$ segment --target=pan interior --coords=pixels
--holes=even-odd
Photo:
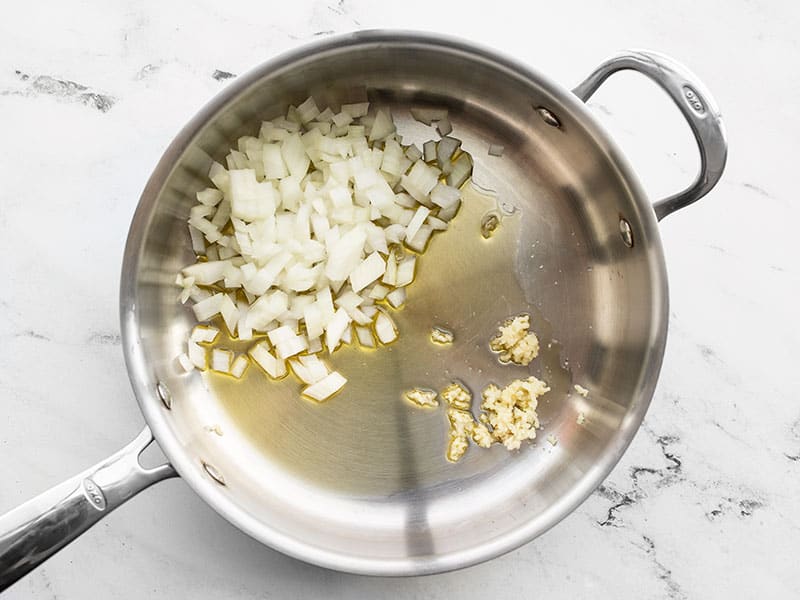
[[[139,401],[172,462],[203,497],[250,534],[282,550],[324,565],[365,572],[423,572],[451,568],[460,554],[477,560],[510,548],[543,531],[576,506],[615,462],[635,431],[649,401],[663,350],[666,283],[654,220],[623,164],[577,104],[537,75],[519,72],[480,52],[423,39],[374,41],[366,39],[327,45],[264,69],[233,85],[229,101],[208,107],[206,124],[188,139],[188,145],[164,156],[175,167],[149,184],[139,216],[142,241],[131,283],[135,312],[128,352],[141,358],[142,372],[133,375]],[[435,133],[407,116],[409,106],[446,106],[456,135],[475,159],[475,187],[466,187],[464,205],[448,231],[436,237],[422,258],[405,307],[394,314],[401,333],[396,344],[370,352],[346,347],[330,360],[350,381],[342,393],[323,405],[300,399],[296,381],[271,382],[254,366],[240,382],[214,374],[180,374],[176,361],[193,323],[190,310],[176,303],[175,272],[193,260],[185,222],[196,191],[207,185],[204,175],[212,158],[220,161],[239,135],[256,133],[261,119],[277,116],[312,93],[321,106],[368,99],[391,108],[407,141],[429,139]],[[447,422],[444,408],[423,410],[400,399],[403,391],[418,386],[438,389],[458,378],[475,394],[474,409],[487,383],[505,384],[530,373],[546,380],[552,389],[540,402],[541,430],[536,442],[512,453],[497,445],[488,450],[472,447],[457,465],[446,462]],[[527,311],[543,348],[529,368],[500,365],[487,343],[505,317]],[[510,212],[490,240],[480,236],[480,220],[490,210]],[[435,324],[456,333],[452,347],[435,346],[428,338]],[[150,390],[163,381],[172,393],[172,410],[166,410]],[[629,249],[620,235],[620,217],[631,223],[635,245]],[[561,123],[557,128],[542,120],[537,108],[548,107]],[[489,143],[504,145],[502,157],[488,156]],[[211,480],[203,463],[224,478],[224,487]],[[573,392],[574,382],[590,389],[588,399]]]

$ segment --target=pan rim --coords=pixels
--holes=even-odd
[[[655,215],[631,166],[618,147],[577,97],[534,69],[494,50],[450,36],[414,31],[390,30],[368,30],[334,36],[298,47],[260,64],[232,82],[200,109],[181,130],[164,152],[143,190],[130,226],[124,254],[120,287],[120,314],[124,356],[133,391],[145,419],[164,453],[181,476],[203,500],[228,521],[258,541],[289,556],[323,567],[362,575],[407,576],[441,573],[477,564],[514,550],[546,532],[581,505],[617,464],[637,432],[652,399],[662,364],[667,334],[669,296],[663,252]],[[336,47],[367,45],[379,43],[419,45],[460,52],[485,60],[543,86],[570,110],[582,117],[584,126],[597,146],[608,154],[637,205],[643,225],[655,251],[651,253],[655,328],[652,343],[643,363],[640,396],[628,412],[622,426],[599,461],[559,501],[518,529],[495,538],[451,553],[414,558],[379,558],[346,554],[313,545],[269,527],[241,508],[214,483],[203,477],[198,461],[183,449],[167,423],[164,410],[148,383],[153,379],[139,339],[137,312],[136,281],[144,240],[161,190],[186,149],[212,118],[237,96],[272,72]]]

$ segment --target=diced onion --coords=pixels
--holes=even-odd
[[[397,269],[397,275],[395,283],[395,286],[399,288],[409,285],[413,281],[414,277],[416,262],[416,257],[411,256],[399,263]]]
[[[206,350],[201,346],[195,342],[189,341],[187,345],[187,353],[189,358],[197,369],[204,370],[208,368]]]
[[[398,288],[389,293],[386,298],[389,304],[394,308],[399,308],[405,303],[407,296],[406,287],[398,287]]]
[[[304,383],[309,384],[317,383],[326,377],[330,372],[327,366],[315,355],[309,355],[296,358],[289,359],[288,363],[291,368],[293,373]]]
[[[209,368],[241,378],[252,360],[272,378],[284,377],[289,360],[293,372],[308,386],[302,393],[321,402],[342,388],[346,379],[329,369],[318,355],[355,340],[365,349],[393,342],[399,334],[393,320],[374,303],[384,300],[395,309],[407,302],[407,287],[415,278],[416,256],[404,252],[405,247],[422,253],[434,231],[444,231],[462,202],[459,188],[472,173],[472,159],[459,149],[462,142],[449,136],[452,128],[445,109],[425,108],[411,110],[413,117],[429,125],[436,122],[441,140],[404,146],[388,108],[379,106],[371,112],[369,102],[344,104],[338,112],[318,105],[312,96],[279,117],[262,122],[257,136],[241,136],[222,162],[212,162],[208,175],[214,186],[198,191],[188,219],[192,247],[198,259],[177,275],[181,303],[190,300],[198,323],[221,317],[230,337],[245,341],[266,334],[269,340],[255,343],[245,355],[235,355],[229,350],[204,347],[220,339],[217,327],[195,326],[178,362],[184,370]]]
[[[385,110],[379,110],[377,114],[370,133],[369,140],[371,142],[383,139],[395,131],[395,127],[390,114]]]
[[[437,145],[434,140],[428,140],[423,145],[423,157],[425,162],[431,162],[436,160],[436,155]]]
[[[181,353],[178,357],[178,361],[181,367],[185,372],[189,372],[195,369],[195,366],[193,362],[186,353]]]
[[[249,365],[249,361],[246,355],[238,355],[234,360],[230,368],[230,374],[236,378],[241,378],[244,373]]]
[[[376,318],[375,325],[375,332],[379,341],[384,344],[388,344],[397,339],[398,335],[396,326],[393,320],[387,314],[382,311],[379,311]]]
[[[386,269],[386,261],[382,258],[378,252],[373,252],[356,267],[350,274],[349,280],[354,292],[358,292],[368,285],[382,276]]]
[[[325,342],[329,352],[333,352],[338,346],[346,329],[347,329],[351,321],[350,317],[343,308],[339,308],[335,313],[326,330],[326,337]]]
[[[370,329],[366,327],[360,326],[356,326],[355,330],[358,341],[361,346],[367,348],[375,348],[375,341],[372,333]]]
[[[431,211],[426,206],[420,206],[416,211],[406,227],[406,238],[408,241],[412,241]]]
[[[342,375],[334,371],[321,380],[303,389],[302,394],[318,402],[322,402],[327,400],[341,390],[347,381]]]
[[[230,371],[233,358],[233,352],[225,349],[214,348],[211,353],[211,369],[218,372],[225,373],[229,373]]]
[[[406,240],[406,245],[413,250],[420,253],[424,252],[433,231],[432,228],[428,225],[423,224],[415,236],[413,240]]]
[[[219,329],[209,326],[203,326],[199,325],[194,327],[189,339],[193,342],[198,342],[213,343],[219,334]]]
[[[268,348],[266,342],[260,342],[249,349],[248,352],[253,360],[273,379],[279,379],[283,377],[287,374],[286,364],[284,360],[276,358]]]
[[[381,300],[385,298],[391,289],[381,284],[376,284],[372,289],[368,297],[375,300]]]
[[[414,119],[427,125],[431,125],[433,122],[442,120],[447,118],[448,113],[447,109],[435,108],[413,108],[409,110]]]
[[[369,102],[361,102],[363,103],[343,104],[341,107],[341,111],[349,115],[354,119],[365,116],[367,114],[369,107]]]

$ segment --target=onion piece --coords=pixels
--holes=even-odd
[[[308,355],[290,359],[288,363],[291,368],[293,373],[304,383],[309,384],[317,383],[326,377],[330,372],[326,364],[315,355]]]
[[[398,223],[388,226],[384,231],[387,243],[398,244],[404,240],[406,236],[406,227]]]
[[[231,207],[231,215],[246,221],[253,221],[274,215],[277,202],[277,193],[270,182],[257,182],[256,173],[253,169],[237,169],[229,172],[230,179]],[[220,206],[225,206],[224,200]]]
[[[278,144],[263,144],[261,157],[263,168],[264,178],[269,179],[280,179],[285,178],[288,174],[288,170],[281,154],[281,146]]]
[[[368,285],[381,277],[386,270],[386,261],[382,258],[378,252],[373,252],[354,269],[351,271],[349,279],[353,292],[359,292]]]
[[[251,340],[253,337],[253,332],[248,323],[248,317],[250,306],[248,303],[242,300],[237,300],[236,305],[239,312],[239,320],[237,324],[236,336],[240,340]]]
[[[425,162],[432,162],[436,160],[436,152],[437,146],[435,140],[428,140],[423,145],[423,157]]]
[[[343,308],[339,308],[335,313],[333,317],[327,326],[326,331],[325,344],[331,354],[339,345],[346,329],[350,326],[351,319],[347,313]]]
[[[416,211],[406,227],[406,239],[409,241],[413,240],[420,228],[427,218],[431,211],[426,206],[420,206]]]
[[[345,111],[343,111],[331,117],[333,122],[336,127],[345,127],[353,121],[353,117]]]
[[[206,321],[219,314],[222,308],[225,296],[223,293],[218,293],[198,302],[192,307],[196,318],[199,321]]]
[[[231,365],[230,370],[230,374],[237,379],[242,377],[242,376],[248,367],[250,363],[246,355],[241,354],[236,357]]]
[[[437,214],[437,218],[443,221],[447,222],[451,220],[457,213],[461,204],[460,200],[456,202],[456,203],[449,207],[440,209]]]
[[[413,250],[420,253],[424,252],[433,231],[429,225],[423,224],[412,241],[406,240],[406,245]]]
[[[187,353],[190,360],[197,369],[204,370],[208,368],[206,350],[196,342],[189,341],[187,345]]]
[[[442,136],[446,136],[452,132],[452,126],[448,118],[444,117],[438,121],[436,129],[438,133]]]
[[[381,300],[385,298],[391,289],[379,283],[374,286],[370,292],[369,297],[375,300]],[[392,258],[392,262],[396,263]]]
[[[308,350],[309,354],[315,354],[323,351],[323,347],[320,338],[316,338],[314,339],[309,339],[309,345]]]
[[[499,144],[490,144],[488,151],[489,156],[501,157],[504,152],[504,146]]]
[[[449,164],[453,156],[461,145],[461,140],[442,134],[445,136],[437,143],[436,152],[436,159],[442,168],[445,164]]]
[[[227,270],[231,265],[230,260],[217,260],[213,261],[199,262],[186,267],[182,271],[183,277],[192,277],[197,285],[211,285],[223,279]]]
[[[308,343],[305,336],[297,336],[281,341],[275,344],[275,351],[278,358],[282,359],[286,359],[296,355],[304,351],[308,348]]]
[[[437,183],[441,172],[437,169],[427,164],[423,161],[419,160],[414,164],[409,172],[401,177],[400,184],[415,200],[420,201],[428,195]]]
[[[273,379],[280,379],[287,374],[286,362],[275,357],[268,347],[267,343],[263,341],[248,349],[248,353],[255,362]]]
[[[367,327],[360,326],[356,326],[355,331],[357,339],[360,345],[365,348],[375,348],[375,340],[371,330]]]
[[[358,307],[364,302],[364,298],[358,294],[353,290],[347,290],[339,295],[339,296],[335,301],[336,306],[339,307],[344,308],[348,313]]]
[[[360,103],[345,104],[341,105],[341,111],[348,114],[353,118],[357,118],[362,117],[367,115],[369,107],[369,102],[364,102]]]
[[[388,260],[387,260],[385,272],[381,280],[384,284],[394,287],[396,285],[397,277],[397,262],[394,256],[390,255]]]
[[[183,370],[187,373],[195,369],[195,365],[189,357],[187,353],[181,353],[177,359],[179,364]]]
[[[212,188],[207,188],[196,193],[196,197],[199,203],[208,206],[216,206],[223,198],[223,194],[220,190]]]
[[[445,221],[433,216],[429,216],[426,222],[434,231],[443,231],[447,229],[448,223]]]
[[[307,123],[317,117],[320,113],[320,112],[313,97],[309,97],[297,107],[297,114],[302,123]]]
[[[422,158],[423,154],[420,150],[415,144],[411,144],[411,145],[407,147],[405,153],[407,158],[413,162],[414,162]]]
[[[236,330],[240,314],[236,306],[231,297],[224,294],[221,303],[220,313],[227,328],[229,333],[233,335]]]
[[[442,120],[447,118],[448,113],[447,109],[437,108],[411,108],[410,113],[414,119],[426,125],[431,125],[433,122]]]
[[[192,248],[196,255],[200,255],[204,253],[205,249],[205,242],[203,233],[198,229],[194,226],[190,224],[189,229],[190,236]]]
[[[219,334],[219,329],[211,326],[196,325],[192,331],[189,340],[193,342],[213,343]]]
[[[347,381],[342,375],[334,371],[321,380],[303,389],[301,393],[305,396],[318,402],[322,402],[329,399],[343,388]]]
[[[333,318],[335,311],[330,287],[324,287],[317,292],[316,299],[316,303],[321,312],[323,321],[326,325]]]
[[[368,141],[373,142],[377,140],[381,140],[394,133],[395,129],[394,123],[390,114],[388,110],[379,110],[372,125]]]
[[[399,308],[406,302],[407,294],[405,287],[398,287],[387,295],[386,298],[387,302],[395,309]]]
[[[464,152],[456,159],[449,174],[447,176],[447,184],[456,188],[460,188],[472,174],[473,165],[472,160],[469,154]]]
[[[408,285],[413,281],[414,277],[416,261],[416,257],[412,256],[405,259],[398,264],[396,283],[395,282],[396,287],[401,288]]]
[[[211,353],[211,370],[218,372],[227,374],[230,372],[233,356],[233,352],[225,349],[214,348]]]
[[[379,310],[375,323],[375,332],[378,339],[382,344],[388,344],[397,339],[398,335],[396,326],[393,320],[383,311]]]
[[[457,188],[446,185],[442,183],[438,183],[431,191],[430,197],[433,204],[445,209],[450,207],[460,200],[461,194]]]
[[[324,334],[325,324],[323,320],[322,312],[318,304],[316,302],[304,308],[303,318],[305,323],[307,334],[310,340],[317,339]]]
[[[281,144],[281,155],[291,175],[295,177],[302,177],[306,175],[310,162],[302,141],[298,133],[293,133]]]
[[[285,312],[288,308],[289,299],[287,294],[280,290],[276,290],[268,294],[263,295],[256,299],[254,303],[250,305],[246,319],[246,327],[260,331],[264,331],[269,324]]]
[[[370,324],[372,320],[369,316],[360,309],[356,308],[348,311],[348,314],[351,318],[355,324],[364,326]]]

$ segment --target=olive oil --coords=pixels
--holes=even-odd
[[[364,496],[393,494],[433,484],[458,474],[460,469],[486,468],[511,456],[499,446],[488,450],[471,447],[457,466],[445,459],[449,427],[444,408],[422,410],[402,398],[404,392],[417,388],[440,390],[457,379],[473,393],[473,413],[479,408],[481,390],[491,382],[504,385],[511,380],[533,374],[548,379],[538,368],[560,364],[557,355],[535,360],[530,369],[500,364],[488,344],[498,325],[511,315],[530,313],[534,330],[544,322],[539,312],[527,303],[514,273],[522,212],[501,216],[496,195],[480,190],[469,182],[462,189],[462,206],[447,230],[434,236],[425,252],[418,257],[416,279],[408,288],[408,299],[399,311],[386,307],[398,326],[399,338],[390,345],[369,349],[359,347],[355,334],[352,342],[325,359],[349,381],[341,392],[326,402],[317,403],[299,396],[303,385],[291,374],[279,381],[273,381],[254,363],[240,380],[215,373],[203,373],[207,383],[235,425],[260,451],[293,472],[314,478],[314,483]],[[432,327],[444,328],[454,334],[453,344],[441,345],[431,341]],[[253,343],[222,338],[216,344],[242,353]],[[497,216],[490,237],[485,237],[483,223],[486,214]],[[557,347],[546,348],[550,337],[543,337],[542,354],[557,353]]]

